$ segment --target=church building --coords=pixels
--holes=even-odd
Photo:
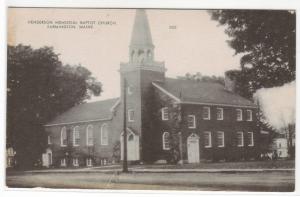
[[[255,159],[259,154],[259,130],[256,116],[258,108],[253,102],[242,97],[234,92],[234,81],[225,75],[225,85],[215,82],[207,82],[165,77],[166,69],[164,62],[155,61],[155,48],[152,40],[150,28],[145,10],[137,9],[129,49],[129,61],[120,65],[120,97],[101,101],[81,104],[70,109],[45,125],[48,138],[48,147],[43,155],[43,165],[47,167],[69,167],[106,165],[120,162],[123,158],[123,132],[124,96],[126,96],[127,157],[131,163],[153,163],[159,161],[174,163],[180,162],[187,163],[196,163],[212,161],[234,161]],[[201,64],[198,69],[201,71]],[[173,69],[170,64],[169,69]]]

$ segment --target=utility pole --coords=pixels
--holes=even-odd
[[[127,121],[126,100],[126,92],[127,82],[125,77],[124,76],[123,85],[123,104],[124,108],[123,125],[123,172],[128,172],[127,155],[127,127],[126,125]]]

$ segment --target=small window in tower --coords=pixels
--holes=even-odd
[[[134,122],[134,110],[133,109],[129,109],[128,112],[128,122]]]

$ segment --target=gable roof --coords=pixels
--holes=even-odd
[[[249,107],[258,107],[254,103],[247,99],[225,89],[223,85],[218,83],[212,82],[198,82],[184,79],[180,79],[166,78],[164,82],[154,82],[153,85],[171,97],[176,101],[180,103],[200,104],[232,106]]]
[[[112,114],[112,110],[117,104],[119,100],[119,98],[112,98],[114,99],[110,99],[99,101],[87,103],[82,104],[75,106],[58,116],[44,126],[51,126],[65,124],[69,124],[83,122],[97,121],[102,120],[106,120],[110,119]]]

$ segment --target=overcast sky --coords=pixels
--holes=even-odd
[[[120,66],[120,62],[128,62],[128,49],[134,18],[135,10],[131,9],[73,9],[11,8],[8,13],[9,17],[8,27],[9,31],[8,40],[10,44],[21,44],[30,45],[34,48],[38,48],[44,46],[53,46],[56,53],[60,53],[60,59],[67,64],[81,64],[89,69],[98,80],[102,82],[103,86],[103,92],[100,97],[92,99],[99,100],[119,96],[120,86],[118,70]],[[166,76],[171,77],[182,75],[188,72],[193,73],[200,72],[205,75],[214,75],[223,76],[225,70],[239,68],[239,57],[234,55],[234,50],[230,48],[226,42],[228,38],[224,31],[224,27],[218,26],[217,22],[211,20],[209,14],[204,10],[147,10],[152,36],[155,47],[155,59],[158,61],[165,61],[165,65],[167,69]],[[57,20],[66,21],[111,21],[116,23],[112,25],[96,25],[91,29],[49,29],[46,25],[28,24],[32,20],[48,20],[53,21]]]

